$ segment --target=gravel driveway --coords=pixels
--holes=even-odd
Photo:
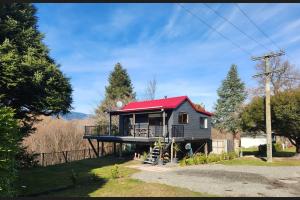
[[[152,167],[147,170],[147,167],[140,172],[133,174],[132,178],[139,179],[147,182],[160,183],[189,189],[194,191],[223,196],[293,196],[300,196],[300,167],[294,166],[289,167],[285,166],[279,167],[255,166],[227,166],[219,164],[209,164],[205,165],[201,165],[193,166],[168,168],[168,170],[160,170],[161,166],[156,172]]]

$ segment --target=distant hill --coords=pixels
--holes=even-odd
[[[60,115],[60,117],[66,120],[80,120],[85,119],[91,116],[91,115],[83,113],[77,112],[71,112],[69,113],[64,115]]]

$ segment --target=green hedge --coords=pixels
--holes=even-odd
[[[224,160],[230,160],[234,159],[238,157],[238,154],[235,152],[228,152],[230,153],[214,154],[212,153],[207,156],[207,157],[203,154],[202,153],[198,153],[194,155],[191,157],[185,157],[179,162],[180,166],[193,165],[204,164],[211,163],[215,163]]]

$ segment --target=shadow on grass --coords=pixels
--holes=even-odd
[[[107,170],[105,175],[100,177],[94,174],[93,170],[98,168],[102,168],[115,165],[113,164],[121,164],[131,160],[131,157],[126,157],[120,158],[112,156],[107,156],[99,158],[89,159],[51,166],[45,167],[39,167],[28,169],[21,170],[17,184],[17,188],[19,189],[19,196],[39,196],[55,194],[59,197],[61,192],[63,196],[78,196],[89,196],[89,194],[97,189],[101,188],[107,181],[107,176],[110,176],[110,169]],[[75,194],[77,190],[80,194]]]
[[[266,153],[262,153],[258,151],[244,151],[243,154],[243,156],[254,156],[261,159],[265,161],[267,159],[263,158],[266,157]],[[295,156],[297,154],[294,152],[288,152],[283,151],[279,152],[274,152],[273,151],[272,156],[276,158],[276,157],[280,158],[291,157]]]

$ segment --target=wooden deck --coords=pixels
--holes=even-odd
[[[131,143],[152,143],[158,140],[160,138],[158,137],[142,137],[124,136],[117,136],[99,135],[101,136],[93,135],[86,135],[82,137],[85,139],[89,139],[94,140],[92,139],[102,142],[112,142]],[[199,141],[209,139],[207,138],[196,138],[178,137],[174,137],[175,142],[186,142]],[[171,138],[165,138],[165,142],[171,141]]]

